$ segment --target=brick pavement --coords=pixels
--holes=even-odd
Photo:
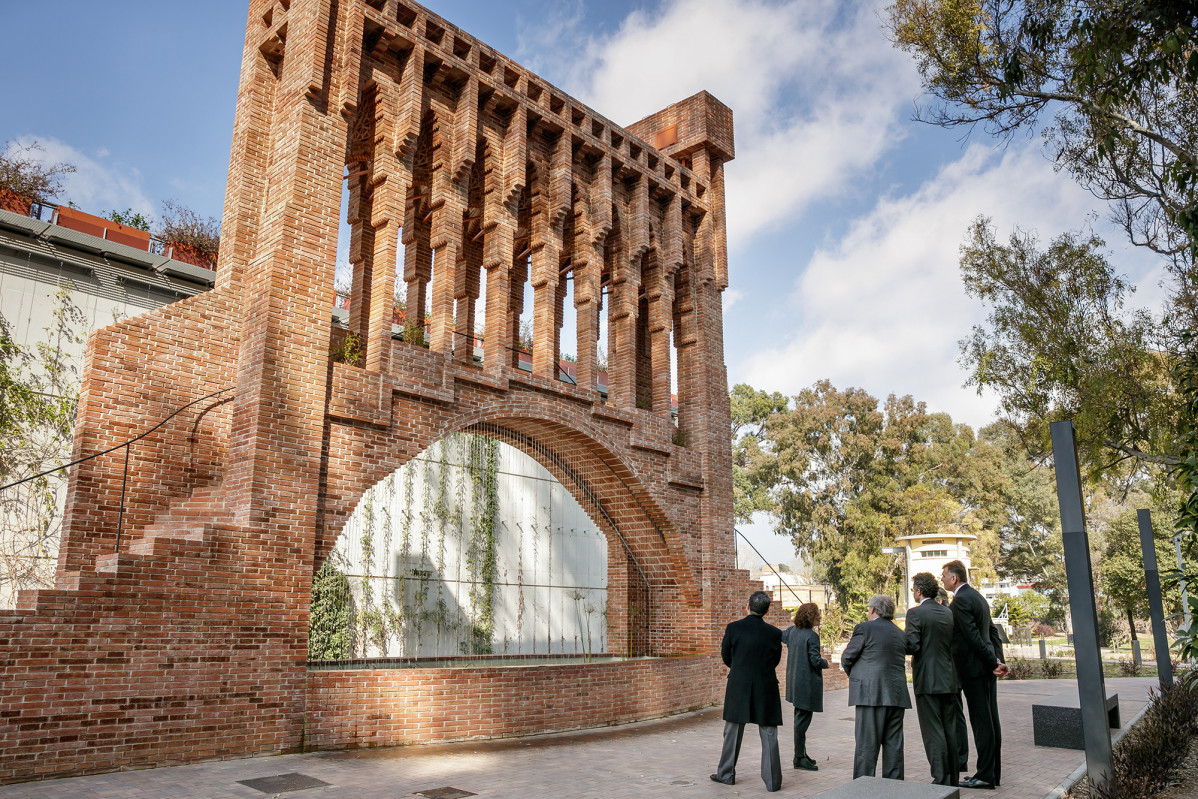
[[[324,781],[329,786],[276,795],[290,798],[349,797],[356,799],[415,796],[417,792],[450,786],[487,798],[624,799],[651,797],[722,799],[767,795],[757,774],[759,749],[754,731],[747,731],[741,761],[742,781],[732,788],[709,782],[718,755],[722,725],[717,707],[680,717],[597,731],[511,740],[348,752],[328,752],[222,761],[0,787],[0,799],[177,799],[188,796],[209,799],[258,799],[269,796],[238,781],[296,772]],[[1042,799],[1084,761],[1083,752],[1032,746],[1031,705],[1038,699],[1076,686],[1076,680],[1000,682],[999,700],[1003,729],[1003,786],[983,796]],[[809,752],[819,760],[820,770],[814,773],[785,769],[781,795],[808,797],[851,779],[853,712],[847,705],[847,690],[828,692],[823,714],[817,715],[809,734]],[[1108,688],[1119,693],[1122,720],[1126,724],[1143,707],[1154,678],[1109,678]],[[906,778],[930,782],[913,711],[906,719]],[[781,731],[784,763],[789,764],[789,725]]]

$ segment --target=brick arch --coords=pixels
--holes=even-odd
[[[377,437],[356,453],[354,460],[366,466],[351,476],[342,474],[344,488],[337,489],[345,499],[337,511],[331,511],[312,567],[315,572],[330,552],[364,493],[440,440],[459,432],[485,435],[510,444],[536,460],[570,493],[608,538],[609,610],[609,640],[620,642],[621,651],[638,655],[668,655],[695,649],[694,639],[678,637],[671,622],[679,602],[695,608],[703,604],[697,578],[687,558],[682,535],[639,474],[640,465],[620,454],[621,447],[606,430],[563,405],[553,411],[529,411],[536,407],[523,392],[482,410],[448,415],[409,441],[400,432],[391,438]]]

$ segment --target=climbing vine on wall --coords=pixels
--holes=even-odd
[[[472,487],[470,494],[472,507],[471,526],[473,534],[467,554],[467,561],[471,574],[470,600],[474,619],[469,642],[464,642],[474,654],[491,654],[495,627],[494,612],[494,587],[496,578],[498,518],[499,514],[497,473],[498,463],[498,445],[494,440],[481,436],[471,436],[467,473]]]
[[[472,434],[454,434],[433,445],[368,491],[348,521],[334,554],[313,583],[310,657],[318,659],[360,659],[396,656],[422,658],[453,655],[529,654],[603,651],[605,635],[603,585],[586,588],[591,562],[579,559],[592,544],[577,549],[575,527],[562,528],[558,517],[586,519],[581,508],[562,511],[565,490],[516,453],[508,453],[494,437]],[[589,542],[602,535],[596,531],[582,534]],[[559,557],[555,535],[565,544]],[[568,585],[554,583],[568,576]]]
[[[326,559],[313,581],[309,630],[309,659],[342,659],[352,656],[352,643],[353,615],[350,599],[350,588],[348,579],[341,569],[341,556],[334,551]]]

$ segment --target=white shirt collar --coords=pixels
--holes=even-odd
[[[961,589],[967,585],[969,584],[967,583],[961,583],[953,592],[954,597],[958,594]]]

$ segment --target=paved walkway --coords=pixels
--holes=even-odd
[[[739,766],[740,780],[734,788],[710,782],[718,758],[722,728],[718,707],[681,717],[596,731],[515,740],[349,752],[330,752],[255,758],[65,779],[0,787],[0,799],[173,799],[192,796],[207,799],[261,799],[268,796],[300,799],[412,797],[423,792],[436,798],[435,789],[452,788],[487,799],[626,799],[652,797],[675,799],[724,799],[768,796],[758,775],[760,750],[755,730],[747,729]],[[999,703],[1003,729],[1003,783],[996,792],[962,790],[963,796],[1042,799],[1084,762],[1083,752],[1032,746],[1031,705],[1040,698],[1076,688],[1076,680],[1000,681]],[[847,707],[847,690],[827,693],[824,713],[816,715],[808,736],[808,750],[820,762],[818,773],[789,769],[790,725],[780,731],[785,769],[780,796],[808,797],[852,779],[853,711]],[[1118,692],[1124,725],[1140,711],[1156,681],[1152,678],[1107,678],[1108,690]],[[914,712],[906,714],[906,779],[931,782]],[[262,792],[239,781],[297,773],[328,784],[291,792]]]

